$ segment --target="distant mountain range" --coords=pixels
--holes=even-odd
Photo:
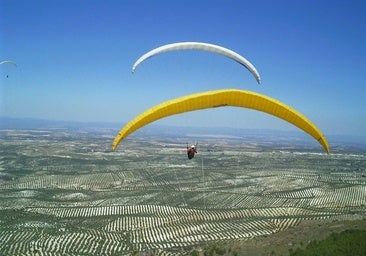
[[[131,135],[148,136],[180,137],[194,140],[197,139],[215,139],[238,140],[243,139],[247,141],[253,141],[284,142],[298,144],[305,144],[309,146],[314,146],[318,143],[300,130],[296,131],[288,131],[268,129],[245,129],[222,127],[186,127],[162,125],[151,124]],[[84,122],[70,121],[50,120],[30,118],[22,118],[0,117],[0,129],[52,129],[56,128],[77,129],[100,128],[109,129],[115,134],[124,125],[120,123],[108,122]],[[331,147],[355,147],[359,149],[366,150],[366,136],[338,135],[329,135],[325,134]]]
[[[118,128],[121,124],[114,123],[100,122],[81,122],[73,121],[51,120],[31,118],[20,118],[4,117],[0,117],[0,129],[34,129],[57,128],[77,128],[90,127],[113,128]]]

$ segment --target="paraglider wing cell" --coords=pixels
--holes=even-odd
[[[112,149],[115,150],[120,142],[130,134],[140,128],[150,123],[165,117],[181,113],[198,110],[224,106],[242,107],[256,110],[270,114],[286,121],[296,126],[316,139],[323,147],[326,152],[329,153],[329,146],[325,137],[313,123],[299,112],[287,105],[279,101],[264,95],[257,93],[243,90],[229,89],[225,89],[221,90],[211,91],[193,94],[166,101],[151,108],[134,118],[121,129],[115,138],[112,145]]]

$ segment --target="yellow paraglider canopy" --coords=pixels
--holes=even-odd
[[[326,152],[329,153],[329,146],[325,137],[313,123],[299,112],[287,105],[277,100],[261,94],[244,90],[228,89],[211,91],[193,94],[166,101],[151,108],[142,113],[133,119],[121,129],[115,138],[112,145],[112,149],[115,150],[120,142],[130,134],[140,128],[150,123],[165,117],[181,113],[197,110],[227,106],[242,107],[261,111],[273,115],[286,121],[296,126],[316,139],[323,147]]]

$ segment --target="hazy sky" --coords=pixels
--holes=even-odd
[[[316,124],[325,135],[336,134],[366,135],[366,1],[332,0],[289,1],[187,0],[135,0],[131,1],[91,0],[0,0],[0,60],[11,59],[18,64],[17,69],[10,65],[0,65],[0,116],[39,118],[43,119],[116,122],[122,125],[146,109],[165,100],[192,93],[225,88],[234,88],[255,91],[277,99],[295,108]],[[188,126],[222,126],[227,127],[299,130],[284,121],[257,111],[228,107],[185,114],[161,120],[160,124]],[[134,74],[130,73],[132,65],[141,55],[158,46],[179,41],[198,41],[216,44],[232,49],[247,58],[258,69],[263,82],[259,86],[249,71],[233,61],[219,55],[200,51],[176,51],[160,55],[143,62]]]

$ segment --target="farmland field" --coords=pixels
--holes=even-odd
[[[109,129],[71,129],[52,128],[27,130],[0,130],[0,255],[126,255],[138,252],[151,252],[162,255],[184,254],[212,243],[224,241],[244,241],[259,237],[275,235],[305,223],[327,223],[337,221],[356,221],[366,219],[366,156],[364,151],[350,153],[340,148],[330,155],[326,155],[317,147],[301,147],[288,143],[284,146],[252,141],[235,137],[216,137],[200,138],[199,153],[194,159],[188,161],[185,151],[187,136],[182,138],[147,136],[133,136],[121,144],[119,149],[113,153],[110,148],[116,131]]]

